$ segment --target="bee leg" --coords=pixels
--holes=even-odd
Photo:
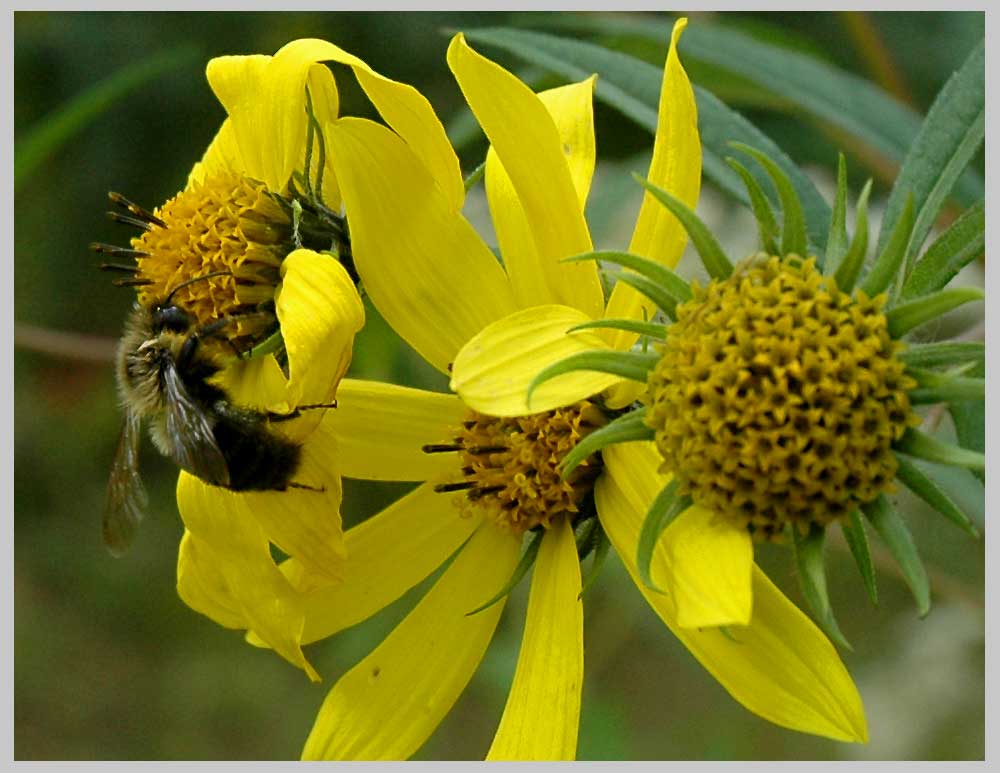
[[[282,414],[272,412],[268,412],[266,415],[269,421],[276,423],[293,419],[299,417],[303,411],[309,410],[335,408],[337,407],[337,401],[330,403],[326,403],[302,405],[297,407],[292,411],[288,413]]]
[[[294,482],[290,482],[286,484],[288,488],[293,488],[312,491],[317,492],[323,492],[326,490],[325,487],[321,486],[318,487],[300,483]]]

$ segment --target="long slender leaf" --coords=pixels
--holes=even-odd
[[[562,477],[566,477],[585,459],[591,455],[612,444],[640,440],[652,440],[655,431],[645,423],[647,409],[644,407],[625,414],[582,438],[564,458],[560,465]]]
[[[164,52],[140,62],[128,65],[78,95],[47,116],[31,129],[26,137],[15,144],[14,161],[15,190],[21,187],[35,169],[48,157],[117,101],[147,82],[167,71],[188,63],[196,57],[196,49],[186,46]]]
[[[823,550],[825,529],[814,524],[807,535],[801,535],[795,530],[795,553],[800,584],[804,595],[820,625],[830,638],[841,647],[851,650],[851,646],[841,631],[836,621],[828,596]]]
[[[912,271],[905,281],[901,294],[902,299],[914,298],[942,289],[966,264],[983,256],[985,251],[985,203],[982,199],[967,210],[944,232],[937,238],[915,265]]]
[[[847,194],[847,184],[846,161],[843,153],[838,153],[838,178],[835,199],[823,264],[819,266],[825,273],[832,273],[841,262],[847,251],[849,242],[846,226]]]
[[[667,326],[662,324],[645,322],[632,319],[605,318],[586,322],[575,326],[566,332],[570,333],[590,329],[612,329],[623,330],[660,340],[664,339],[667,333]]]
[[[658,307],[670,320],[675,321],[677,317],[676,312],[677,301],[676,297],[665,291],[662,285],[656,283],[641,275],[627,271],[612,271],[607,274],[618,281],[629,285],[644,295]]]
[[[872,83],[808,55],[776,46],[719,24],[690,24],[678,44],[682,58],[708,64],[756,85],[868,144],[894,162],[902,162],[921,128],[921,116]],[[525,21],[534,27],[544,24],[548,27],[605,36],[610,35],[637,38],[666,49],[674,20],[661,20],[635,15],[554,14],[548,15],[535,14]],[[966,205],[983,196],[984,184],[980,176],[968,169],[962,176],[956,193]]]
[[[596,532],[595,535],[596,543],[593,550],[593,559],[589,570],[583,579],[578,597],[579,598],[592,586],[604,566],[609,553],[610,541],[600,524],[599,520],[595,518],[596,524],[595,528]]]
[[[915,429],[908,428],[901,439],[893,443],[893,448],[908,455],[934,462],[960,467],[964,467],[974,471],[984,472],[985,468],[985,457],[983,453],[951,444]]]
[[[856,210],[855,231],[847,252],[834,271],[834,278],[839,289],[848,293],[852,290],[863,266],[868,244],[869,232],[868,228],[867,207],[873,181],[869,179],[860,193]]]
[[[889,332],[892,337],[897,339],[913,329],[965,303],[985,299],[985,292],[979,288],[966,288],[948,288],[899,305],[886,312]]]
[[[854,509],[847,520],[841,523],[842,532],[853,556],[872,604],[877,606],[878,602],[877,589],[874,567],[870,554],[868,540],[865,530],[863,521],[858,511]]]
[[[473,610],[466,612],[464,616],[470,616],[478,613],[492,606],[507,596],[518,584],[535,562],[544,532],[543,530],[534,533],[534,534],[523,553],[508,582],[495,595]]]
[[[782,255],[796,254],[804,258],[807,254],[807,237],[804,216],[801,204],[789,178],[773,160],[757,149],[739,142],[731,142],[730,146],[751,156],[764,167],[776,187],[782,206],[783,216],[781,250]]]
[[[635,381],[645,382],[649,370],[653,368],[660,359],[660,354],[649,353],[608,351],[597,349],[568,356],[562,360],[546,367],[537,374],[529,385],[527,393],[528,404],[534,391],[543,383],[565,373],[582,370],[587,370],[608,373]]]
[[[871,298],[893,285],[904,261],[907,245],[913,229],[913,196],[909,196],[890,238],[882,251],[876,258],[860,287]]]
[[[985,345],[981,342],[965,342],[950,341],[924,344],[909,344],[905,350],[898,353],[897,357],[909,366],[928,368],[952,367],[969,364],[983,364],[985,360]]]
[[[668,192],[634,173],[633,177],[679,220],[691,239],[709,275],[716,279],[722,280],[729,277],[733,269],[732,263],[707,227],[692,210]]]
[[[771,255],[778,255],[778,249],[776,241],[779,231],[771,206],[763,189],[748,169],[735,159],[726,157],[725,162],[738,173],[743,181],[750,199],[751,208],[757,221],[762,249]]]
[[[937,372],[916,368],[909,368],[907,372],[917,380],[918,386],[908,393],[911,404],[929,404],[943,402],[981,401],[985,399],[985,379]]]
[[[651,565],[653,556],[660,537],[668,525],[679,515],[691,506],[692,502],[690,496],[678,496],[679,485],[674,478],[660,492],[651,504],[643,522],[637,544],[636,566],[642,582],[649,588],[659,592],[664,592],[654,584],[651,575]]]
[[[985,401],[951,403],[949,407],[949,412],[954,423],[957,438],[962,447],[983,454],[985,450]],[[969,371],[968,375],[981,377],[985,377],[985,363],[981,363]],[[973,474],[985,484],[985,470],[978,470],[972,469]]]
[[[903,211],[906,197],[912,192],[916,204],[914,228],[907,250],[906,275],[912,266],[913,258],[922,245],[935,220],[940,209],[958,178],[982,143],[985,133],[985,41],[981,41],[971,52],[961,67],[949,80],[938,94],[917,136],[913,141],[890,195],[878,241],[878,252],[882,251]]]
[[[932,480],[913,462],[903,455],[895,454],[898,462],[897,477],[908,489],[975,539],[979,537],[979,533],[970,519],[938,485]]]
[[[908,528],[903,520],[893,508],[884,495],[880,495],[877,499],[861,508],[896,561],[916,601],[920,617],[926,616],[930,609],[930,588],[927,575]]]
[[[568,81],[578,81],[598,72],[595,94],[597,98],[621,112],[652,133],[656,130],[662,69],[632,57],[594,44],[531,31],[499,28],[482,28],[465,31],[468,40],[499,48],[560,75]],[[803,204],[810,241],[819,250],[825,246],[826,229],[830,219],[830,208],[810,180],[771,139],[705,89],[694,85],[703,155],[703,173],[725,192],[742,202],[750,202],[737,174],[726,165],[724,158],[729,154],[727,142],[736,140],[759,149],[775,160],[790,177]],[[766,178],[762,175],[757,178],[762,183]]]
[[[692,299],[690,284],[661,263],[631,253],[612,250],[599,250],[567,258],[563,262],[575,262],[591,260],[600,260],[611,261],[634,271],[663,286],[664,290],[674,296],[679,303]]]

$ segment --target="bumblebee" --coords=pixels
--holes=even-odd
[[[301,406],[289,414],[275,414],[233,404],[223,389],[209,382],[227,364],[222,346],[229,343],[224,331],[235,319],[229,316],[197,327],[189,313],[168,299],[152,308],[136,303],[128,318],[117,352],[116,369],[118,392],[124,412],[123,425],[108,484],[103,523],[104,542],[113,554],[121,554],[130,544],[148,501],[138,470],[139,446],[142,422],[149,419],[151,437],[158,450],[184,470],[210,484],[236,491],[283,491],[289,488],[323,490],[292,481],[301,461],[301,445],[275,432],[270,423],[295,418],[302,410],[335,407],[335,403]]]

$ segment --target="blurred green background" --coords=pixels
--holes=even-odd
[[[464,171],[483,160],[485,141],[470,129],[459,91],[445,65],[446,30],[498,25],[545,26],[552,14],[454,13],[20,13],[15,14],[15,138],[19,150],[60,106],[117,71],[167,54],[162,72],[108,107],[18,181],[15,205],[15,759],[296,759],[327,688],[390,630],[420,594],[421,588],[358,628],[306,649],[326,682],[313,686],[300,671],[186,608],[174,592],[176,549],[182,529],[172,496],[177,471],[146,444],[142,471],[151,495],[150,514],[131,553],[114,560],[101,546],[99,525],[104,489],[120,423],[109,356],[132,296],[98,272],[88,242],[126,243],[128,232],[103,217],[109,188],[151,208],[176,193],[224,117],[203,76],[206,60],[222,53],[272,53],[292,38],[320,36],[350,50],[385,75],[414,84],[426,94],[460,145]],[[881,552],[880,606],[873,609],[844,547],[836,541],[829,547],[831,594],[843,631],[856,649],[842,654],[865,700],[872,741],[868,746],[848,746],[783,730],[753,716],[730,698],[650,612],[613,554],[586,606],[586,671],[579,759],[980,759],[984,757],[984,546],[901,495],[900,500],[932,577],[935,607],[920,621],[904,584]],[[691,25],[723,25],[810,55],[874,82],[923,115],[938,89],[984,34],[983,13],[694,13]],[[478,759],[485,753],[502,710],[519,646],[527,583],[515,593],[484,663],[452,713],[418,754],[420,759]],[[625,246],[640,198],[627,172],[643,169],[651,137],[613,110],[597,106],[599,167],[588,207],[598,247]],[[695,61],[684,60],[694,81],[714,92],[764,130],[829,192],[836,134],[769,94]],[[387,328],[369,304],[369,323],[357,341],[351,375],[444,390],[447,385]],[[755,236],[748,214],[707,185],[699,208],[734,254],[751,250]],[[347,482],[344,521],[355,524],[392,500],[407,487]],[[893,165],[864,147],[847,144],[852,186],[875,174],[875,201],[885,201]],[[801,604],[790,551],[765,547],[757,555],[772,578]],[[978,524],[983,520],[983,487],[968,474],[948,474]],[[344,113],[372,115],[350,77],[342,79]],[[662,65],[665,46],[643,46],[609,37],[603,41]],[[468,216],[491,239],[481,190],[469,198]],[[977,322],[977,312],[949,317],[940,333],[959,332]],[[498,51],[482,50],[543,86],[549,82]],[[971,267],[962,278],[981,283],[982,265]]]

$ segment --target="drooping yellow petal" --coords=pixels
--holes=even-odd
[[[459,211],[464,200],[464,187],[458,160],[441,123],[427,99],[412,86],[389,79],[372,70],[363,60],[326,41],[317,39],[303,39],[290,42],[275,54],[275,78],[281,83],[291,83],[303,67],[315,62],[334,61],[351,67],[361,86],[386,122],[407,144],[437,184],[454,211]]]
[[[426,359],[445,373],[461,345],[487,325],[516,309],[507,278],[492,253],[475,232],[470,224],[450,206],[424,167],[396,134],[373,122],[351,118],[339,120],[327,129],[328,146],[334,157],[351,231],[353,254],[365,288],[390,325]]]
[[[680,627],[674,594],[652,592],[643,586],[635,568],[635,546],[645,513],[658,489],[658,480],[624,471],[649,465],[648,457],[656,451],[651,443],[614,444],[602,451],[607,469],[595,486],[596,505],[604,528],[640,591],[664,622],[700,662],[739,703],[768,720],[782,726],[843,741],[867,742],[867,729],[860,697],[837,652],[820,630],[777,589],[755,565],[752,579],[753,613],[750,625],[691,629]]]
[[[752,540],[747,532],[704,508],[693,505],[676,518],[662,534],[650,567],[654,584],[670,593],[676,606],[678,625],[689,628],[750,623],[752,608],[751,581],[753,558]],[[670,480],[670,476],[660,472],[661,459],[653,444],[629,444],[623,448],[628,464],[619,463],[622,454],[614,455],[606,473],[615,476],[618,487],[636,492],[636,497],[651,501]],[[638,544],[623,544],[621,548],[635,559]]]
[[[177,579],[178,594],[187,605],[225,628],[238,629],[248,629],[251,625],[243,614],[238,603],[232,595],[224,574],[218,565],[211,560],[211,552],[204,547],[200,549],[189,531],[185,529],[178,552]]]
[[[178,481],[177,496],[178,507],[189,533],[179,557],[178,572],[178,592],[194,608],[225,626],[244,625],[288,661],[305,670],[310,679],[318,682],[319,676],[303,655],[300,644],[304,621],[300,597],[274,563],[265,531],[250,514],[232,504],[234,495],[223,489],[207,485],[183,471]]]
[[[697,124],[697,110],[691,85],[677,54],[677,42],[688,21],[682,17],[675,22],[663,77],[653,155],[647,177],[650,181],[671,193],[692,209],[696,206],[700,189],[701,167],[701,148]],[[650,194],[646,191],[629,248],[631,252],[656,260],[672,268],[680,258],[687,241],[686,233],[674,216]],[[651,302],[631,287],[618,282],[608,303],[607,316],[613,318],[643,318],[643,311],[649,319],[655,310]],[[617,349],[629,348],[636,338],[635,334],[618,331],[611,342]]]
[[[267,174],[272,166],[271,158],[275,153],[274,146],[279,140],[270,122],[271,114],[261,102],[260,88],[271,57],[263,55],[218,56],[208,62],[206,73],[210,86],[229,116],[228,122],[231,128],[231,137],[235,154],[230,150],[230,158],[238,159],[238,169],[251,178],[267,183]],[[287,181],[288,174],[280,182],[271,190],[281,190]],[[300,142],[305,143],[304,129]],[[281,176],[277,171],[272,176]]]
[[[706,509],[694,506],[678,517],[665,531],[662,537],[664,560],[658,563],[665,571],[653,581],[673,592],[678,612],[678,626],[692,628],[735,624],[745,625],[750,622],[752,610],[751,581],[753,562],[753,544],[748,532]]]
[[[534,568],[524,633],[514,679],[496,735],[487,756],[487,760],[574,760],[576,754],[583,675],[583,611],[580,599],[581,581],[579,562],[573,531],[567,520],[561,519],[544,535]]]
[[[458,471],[460,465],[455,453],[428,454],[421,450],[423,445],[450,442],[468,410],[457,396],[432,392],[373,381],[344,379],[337,393],[338,408],[327,413],[324,419],[337,439],[340,450],[341,474],[346,477],[372,480],[415,481],[431,480]]]
[[[343,266],[330,256],[299,248],[288,255],[281,265],[282,281],[278,288],[276,299],[276,311],[288,357],[289,372],[288,403],[293,406],[333,402],[340,381],[350,364],[354,337],[364,324],[364,307],[353,282]]]
[[[456,559],[418,605],[378,647],[339,680],[325,700],[303,750],[302,759],[363,760],[373,759],[396,760],[409,758],[422,745],[451,708],[482,659],[504,606],[503,600],[474,615],[465,614],[481,605],[507,583],[518,559],[520,540],[487,523],[480,527]]]
[[[571,327],[589,320],[579,309],[563,306],[539,306],[514,313],[488,326],[466,344],[455,358],[451,386],[470,408],[495,416],[514,416],[543,411],[569,404],[597,393],[623,379],[617,376],[593,371],[578,371],[562,375],[544,383],[535,390],[529,404],[526,400],[528,385],[543,368],[574,354],[595,349],[607,349],[607,343],[594,331],[567,332]]]
[[[495,150],[491,146],[486,159],[485,186],[493,222],[504,261],[519,306],[526,307],[544,304],[560,303],[578,308],[585,312],[594,308],[596,298],[602,298],[596,263],[567,264],[540,258],[535,239],[518,195]],[[556,126],[582,213],[589,190],[595,162],[592,95],[594,81],[594,77],[582,82],[544,91],[537,96],[549,112]]]
[[[434,492],[432,484],[424,484],[400,499],[378,514],[347,531],[345,537],[348,559],[344,566],[344,581],[308,593],[302,601],[306,620],[301,643],[306,645],[363,621],[397,599],[437,569],[472,533],[482,518],[463,517],[450,495]],[[281,570],[295,587],[309,584],[309,573],[299,561],[292,558],[281,565]]]
[[[453,38],[448,50],[448,62],[469,105],[483,129],[516,195],[522,215],[512,205],[513,213],[495,211],[504,226],[522,216],[533,239],[537,259],[543,268],[549,292],[556,292],[556,301],[579,309],[594,319],[603,313],[603,293],[598,275],[591,264],[570,264],[556,268],[562,258],[590,251],[592,244],[564,146],[577,142],[586,146],[592,136],[592,118],[581,102],[582,90],[565,91],[548,98],[564,129],[562,136],[556,120],[542,100],[512,74],[469,48],[462,34]],[[523,235],[516,226],[513,232],[522,243]]]

